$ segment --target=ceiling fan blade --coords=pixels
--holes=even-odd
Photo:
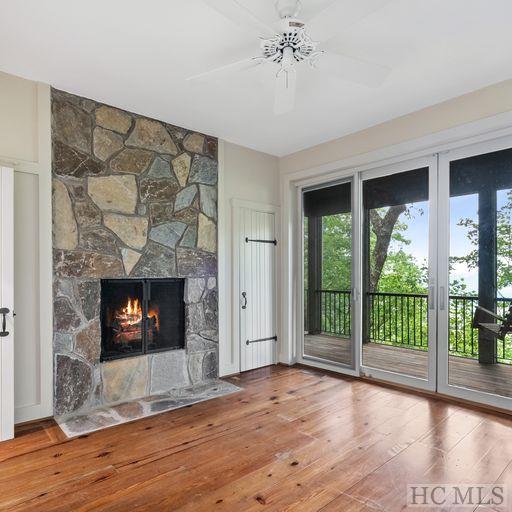
[[[322,10],[311,18],[307,23],[307,31],[314,40],[321,42],[329,40],[351,25],[359,21],[391,1],[389,0],[335,0],[330,3]]]
[[[188,81],[199,81],[203,79],[216,76],[227,75],[231,73],[242,71],[260,65],[261,62],[259,60],[252,57],[248,57],[243,59],[200,73],[191,76],[185,79]]]
[[[295,101],[296,79],[296,72],[293,68],[286,70],[280,70],[276,78],[275,102],[274,107],[274,112],[276,115],[280,115],[290,111],[293,109]]]
[[[213,9],[218,12],[238,26],[241,26],[245,29],[258,36],[273,36],[277,33],[272,27],[260,19],[251,11],[241,4],[236,0],[202,0]]]
[[[390,69],[384,66],[374,63],[370,63],[360,59],[340,54],[331,51],[327,51],[319,56],[314,66],[316,68],[344,80],[361,84],[371,87],[378,87],[382,84],[389,73]]]

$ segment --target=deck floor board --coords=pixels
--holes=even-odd
[[[512,397],[512,365],[501,364],[491,365],[483,365],[472,359],[450,356],[449,363],[449,383],[453,385],[508,397]],[[424,351],[384,345],[373,343],[363,344],[363,365],[370,367],[426,379],[428,371],[428,353]],[[351,343],[350,339],[324,335],[305,335],[304,351],[307,355],[339,363],[350,364],[351,360]]]

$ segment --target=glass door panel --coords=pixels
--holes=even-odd
[[[376,177],[364,177],[362,192],[363,200],[363,304],[362,365],[365,372],[375,377],[431,389],[435,387],[435,371],[430,371],[436,360],[431,352],[435,352],[435,305],[429,299],[429,292],[434,291],[435,273],[431,264],[435,243],[431,243],[430,239],[433,229],[432,206],[435,202],[436,178],[434,162],[428,159],[424,166],[401,172],[390,170],[393,174],[377,173]]]
[[[304,191],[303,196],[304,298],[304,332],[303,357],[352,367],[354,362],[352,336],[352,253],[353,247],[352,190],[352,183],[348,182]]]
[[[447,382],[448,386],[505,397],[512,397],[512,337],[509,333],[502,339],[494,335],[491,329],[473,328],[473,317],[478,306],[502,317],[506,315],[512,303],[512,148],[458,159],[455,154],[446,164],[449,174],[449,197],[448,214],[449,218],[448,291],[445,329],[447,335],[448,351],[443,362],[447,367]],[[499,323],[501,322],[484,312],[483,323]],[[477,395],[467,398],[478,399]]]

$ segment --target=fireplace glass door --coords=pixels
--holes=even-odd
[[[101,281],[101,360],[108,360],[167,350],[180,349],[185,348],[185,323],[184,280],[176,278],[163,279],[106,279]]]
[[[157,279],[147,283],[148,287],[147,340],[147,352],[152,352],[173,349],[184,348],[184,303],[183,299],[184,287],[182,279]]]
[[[101,314],[102,346],[102,359],[110,359],[143,353],[143,334],[144,324],[143,320],[144,284],[143,280],[102,280],[101,294],[102,310]]]

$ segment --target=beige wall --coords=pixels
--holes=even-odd
[[[220,374],[225,375],[239,371],[238,353],[234,344],[235,338],[232,334],[232,310],[233,306],[232,289],[232,200],[236,199],[275,205],[279,205],[279,181],[278,158],[264,153],[259,152],[227,142],[222,142],[220,147],[219,162],[219,301],[219,330]]]
[[[34,162],[38,161],[37,104],[37,83],[0,72],[0,155],[13,159]]]
[[[224,160],[225,182],[224,191],[226,201],[234,198],[243,200],[254,201],[277,205],[279,201],[279,189],[278,158],[270,155],[230,143],[224,142]]]
[[[344,159],[431,134],[463,124],[512,110],[512,80],[508,80],[415,112],[350,135],[303,150],[281,158],[279,163],[281,173],[286,173],[313,168],[320,165]]]
[[[48,85],[33,82],[0,72],[0,164],[14,168],[14,301],[16,316],[14,333],[15,369],[15,421],[21,422],[52,415],[52,352],[51,289],[52,285],[51,246],[51,206],[50,89]]]

